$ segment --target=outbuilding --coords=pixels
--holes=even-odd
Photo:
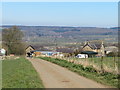
[[[0,48],[0,56],[2,56],[6,55],[6,50],[2,48],[1,50]]]
[[[75,57],[80,58],[88,58],[88,55],[86,54],[79,54]]]
[[[26,49],[25,52],[26,50],[26,56],[31,57],[29,56],[33,53],[31,52],[35,50],[33,46],[29,45]]]

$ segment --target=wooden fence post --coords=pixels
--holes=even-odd
[[[116,65],[115,64],[116,63],[115,60],[115,56],[112,58],[114,58],[114,70]]]
[[[92,67],[94,65],[93,60],[93,56],[92,54],[91,59]]]
[[[103,65],[103,55],[101,58],[101,72],[103,73],[104,72]]]
[[[85,54],[85,65],[87,65],[87,61],[86,56]]]

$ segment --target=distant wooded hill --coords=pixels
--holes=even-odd
[[[103,40],[107,42],[117,42],[118,38],[118,28],[116,27],[109,28],[105,28],[89,27],[70,27],[54,26],[18,26],[20,29],[21,30],[24,32],[25,36],[24,40],[28,42],[36,42],[47,43],[52,44],[56,42],[57,43],[61,43],[61,44],[65,43],[78,42],[83,42],[87,40]],[[12,26],[10,26],[3,26],[3,28],[8,28]]]

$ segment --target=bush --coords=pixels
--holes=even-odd
[[[118,55],[114,52],[109,52],[111,53],[107,54],[108,57],[113,57]]]

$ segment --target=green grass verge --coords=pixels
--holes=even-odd
[[[72,63],[65,60],[58,59],[47,57],[38,57],[44,60],[46,60],[53,63],[57,64],[63,67],[67,68],[72,71],[77,73],[82,76],[89,78],[105,85],[112,86],[113,87],[117,87],[118,89],[118,76],[120,75],[116,75],[111,73],[106,72],[102,73],[97,72],[92,66],[86,67],[82,66],[84,65],[76,64]]]
[[[110,69],[112,73],[112,71],[116,72],[117,71],[116,68],[118,68],[118,63],[119,65],[118,61],[120,58],[118,57],[113,58],[115,57],[103,57],[103,62],[102,62],[105,67],[102,68],[108,67],[107,68],[109,71]],[[75,58],[71,57],[70,59],[77,61],[82,61],[80,62],[85,61],[88,63],[91,63],[96,66],[96,67],[100,69],[101,65],[101,57],[96,57],[90,58],[90,57],[85,59],[83,58]],[[65,59],[67,59],[66,57]],[[115,59],[115,60],[114,61],[114,59]]]
[[[2,75],[2,88],[44,88],[44,87],[41,80],[40,79],[37,72],[35,70],[30,62],[24,58],[18,58],[20,59],[7,60],[3,60],[2,63],[2,72],[3,70]]]

